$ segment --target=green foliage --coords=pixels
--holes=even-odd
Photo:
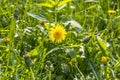
[[[120,0],[105,0],[107,1],[101,0],[0,0],[0,80],[58,80],[120,80],[120,18]],[[52,28],[56,27],[56,25],[60,25],[64,27],[67,33],[65,38],[62,42],[58,43],[51,41],[49,36]],[[114,10],[116,13],[109,13],[108,10]],[[103,56],[107,59],[103,62],[101,60]]]

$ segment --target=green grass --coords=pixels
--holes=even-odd
[[[120,78],[120,0],[93,0],[89,2],[89,0],[32,0],[1,0],[0,3],[0,80],[119,80]],[[66,39],[59,43],[52,42],[50,38],[49,39],[49,34],[50,30],[58,24],[63,26],[67,32]],[[101,60],[104,55],[108,60],[104,62]],[[108,13],[108,10],[114,10],[116,13]],[[66,29],[70,21],[71,24],[69,28],[70,29]],[[39,20],[44,20],[44,23],[39,23]]]

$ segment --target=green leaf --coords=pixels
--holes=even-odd
[[[61,10],[62,9],[66,6],[68,5],[65,4],[57,8],[57,10]]]
[[[63,73],[68,73],[70,70],[70,66],[64,63],[63,64],[62,62],[61,67]]]
[[[27,14],[32,17],[38,20],[42,19],[47,20],[43,17],[45,16],[39,16],[35,14],[31,13],[28,12]]]
[[[105,42],[98,36],[97,37],[97,41],[100,47],[101,48],[103,49],[101,50],[107,51],[107,46]]]
[[[46,56],[55,51],[60,49],[64,49],[62,48],[56,47],[52,49],[46,53]]]
[[[88,63],[90,68],[91,68],[96,78],[96,80],[99,80],[99,77],[93,66],[91,62],[89,61]]]
[[[76,56],[75,50],[73,48],[71,49],[66,49],[66,53],[68,53],[69,54],[71,58],[75,58]]]
[[[56,76],[55,80],[64,80],[63,77],[63,75],[59,75],[61,76]]]
[[[63,24],[67,24],[66,25],[70,23],[70,24],[80,30],[82,30],[82,28],[81,23],[80,25],[77,21],[73,20],[69,20],[71,21],[67,21]]]

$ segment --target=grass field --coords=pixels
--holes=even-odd
[[[0,80],[120,80],[120,0],[0,0]]]

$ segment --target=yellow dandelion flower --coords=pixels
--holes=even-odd
[[[108,10],[109,15],[110,14],[113,14],[117,12],[114,10]]]
[[[101,59],[101,61],[102,63],[106,63],[107,61],[107,57],[103,56]]]
[[[61,26],[59,25],[58,24],[55,28],[51,29],[49,36],[52,41],[58,43],[59,43],[63,40],[65,39],[66,33],[65,29]]]

